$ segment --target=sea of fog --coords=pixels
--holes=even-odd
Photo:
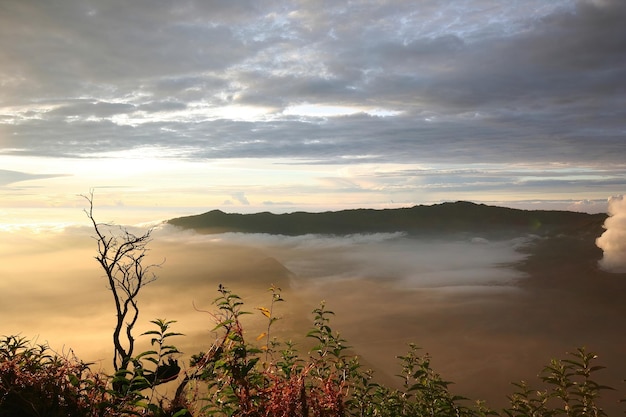
[[[251,341],[267,324],[255,308],[269,304],[268,286],[280,286],[286,302],[276,306],[276,313],[281,319],[274,327],[274,336],[293,339],[307,347],[304,336],[312,322],[311,312],[321,301],[336,314],[331,322],[366,365],[375,369],[381,380],[392,383],[398,370],[396,356],[405,353],[408,343],[414,342],[433,356],[433,366],[464,395],[490,400],[495,405],[513,391],[509,382],[535,378],[543,363],[582,344],[599,344],[610,351],[608,357],[619,364],[619,346],[626,345],[620,326],[626,312],[614,289],[585,300],[585,309],[578,309],[580,297],[589,296],[533,284],[539,282],[520,266],[528,255],[527,248],[542,238],[527,236],[495,241],[487,236],[453,235],[425,239],[397,233],[338,236],[284,236],[257,234],[201,234],[158,224],[154,229],[148,258],[158,279],[144,288],[140,301],[141,314],[136,334],[148,329],[153,318],[177,320],[174,329],[187,335],[172,341],[188,355],[207,348],[215,338],[210,311],[220,283],[243,297],[247,309],[254,313],[245,319]],[[66,353],[72,351],[83,359],[110,370],[112,329],[115,319],[113,301],[95,258],[96,244],[90,228],[81,226],[56,229],[15,229],[0,231],[0,335],[18,334]],[[574,269],[565,271],[571,281],[588,279]],[[149,346],[139,339],[138,351]],[[583,323],[584,331],[578,332],[575,322]],[[616,237],[604,236],[605,241],[614,242]],[[141,234],[146,228],[128,229]]]
[[[292,236],[228,233],[213,237],[201,236],[198,240],[231,245],[246,246],[267,251],[268,255],[278,259],[293,275],[290,285],[293,289],[316,288],[324,294],[324,288],[343,281],[366,280],[380,284],[389,285],[407,291],[422,289],[437,289],[460,290],[466,289],[487,290],[510,288],[524,275],[511,267],[526,256],[519,250],[532,239],[530,235],[509,240],[490,241],[482,237],[412,238],[403,233],[358,234],[338,237],[314,235]]]
[[[144,288],[144,295],[141,299],[142,319],[146,322],[156,317],[176,319],[192,334],[200,334],[210,327],[206,317],[193,308],[208,308],[215,297],[217,285],[222,284],[251,298],[253,303],[264,303],[269,285],[277,285],[298,299],[297,306],[313,309],[322,300],[326,300],[330,309],[341,309],[346,319],[351,317],[350,302],[364,296],[363,291],[382,298],[370,301],[389,314],[397,308],[395,299],[382,299],[396,293],[424,297],[425,290],[438,297],[445,293],[466,292],[516,291],[515,282],[525,276],[511,266],[526,256],[518,250],[530,239],[526,237],[503,241],[490,241],[480,237],[445,239],[415,239],[400,233],[341,236],[308,235],[295,237],[259,234],[236,234],[203,235],[161,224],[153,230],[148,261],[158,265],[153,270],[158,279]],[[109,356],[109,335],[114,315],[112,300],[96,260],[96,242],[87,226],[31,231],[27,228],[2,232],[0,239],[0,314],[2,321],[1,334],[19,334],[59,347],[71,347],[89,360],[100,360]],[[132,232],[141,233],[146,229],[130,228]],[[370,312],[361,312],[365,321]],[[305,317],[310,310],[301,313]]]

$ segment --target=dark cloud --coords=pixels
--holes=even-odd
[[[611,165],[623,175],[625,86],[622,80],[626,77],[626,5],[621,0],[577,0],[506,2],[475,0],[469,2],[407,1],[359,2],[355,3],[295,1],[231,2],[126,2],[89,3],[66,0],[52,4],[14,1],[2,2],[0,17],[0,77],[2,84],[0,126],[6,151],[32,155],[80,156],[150,146],[183,149],[190,158],[291,158],[335,164],[374,162],[431,163],[555,163],[602,167]],[[336,117],[284,112],[302,104],[337,106],[354,110]],[[242,106],[235,117],[220,111],[221,106]],[[264,117],[251,117],[251,108],[264,108]],[[387,118],[372,115],[376,109],[395,113]]]
[[[141,111],[152,112],[156,112],[179,111],[187,109],[187,104],[183,102],[179,101],[171,100],[162,100],[158,101],[154,101],[143,104],[137,109]]]
[[[58,107],[46,113],[45,115],[52,118],[57,116],[64,117],[91,117],[104,118],[119,114],[130,113],[136,110],[136,107],[130,104],[87,100],[75,100],[75,101],[63,103]]]

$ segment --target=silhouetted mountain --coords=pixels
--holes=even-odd
[[[259,233],[290,235],[317,234],[342,235],[362,233],[403,232],[410,234],[426,234],[480,232],[484,233],[515,232],[533,233],[543,235],[551,233],[588,232],[599,236],[606,215],[565,211],[521,210],[460,201],[460,202],[415,206],[410,208],[388,209],[359,209],[320,213],[298,212],[282,214],[274,214],[267,212],[251,214],[231,214],[215,210],[203,214],[177,218],[169,220],[169,224],[187,229],[194,229],[203,233],[221,233],[226,232]]]

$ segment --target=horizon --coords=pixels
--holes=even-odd
[[[609,214],[609,201],[620,196],[612,196],[607,198],[603,207],[599,202],[592,204],[579,204],[573,201],[564,207],[563,202],[543,201],[528,201],[505,204],[464,200],[453,200],[402,206],[404,205],[361,207],[320,207],[288,210],[272,210],[272,208],[251,206],[241,207],[217,207],[213,208],[191,207],[128,207],[121,205],[95,205],[94,209],[102,216],[104,222],[122,226],[137,227],[156,225],[180,217],[196,216],[213,211],[219,211],[229,214],[249,214],[270,213],[276,215],[300,212],[313,213],[318,213],[365,209],[378,210],[409,208],[419,206],[434,206],[446,203],[468,202],[474,204],[523,210],[564,211],[592,214]],[[0,208],[0,231],[23,230],[62,230],[68,227],[88,226],[88,220],[84,212],[87,206],[81,207],[77,205],[72,207]],[[101,201],[100,197],[94,193],[94,201]],[[79,196],[80,201],[86,202],[83,197]]]
[[[215,209],[240,212],[322,211],[355,208],[392,208],[460,200],[510,207],[605,212],[607,198],[626,192],[625,137],[624,45],[615,41],[626,36],[626,4],[620,0],[572,0],[504,2],[493,0],[354,3],[337,2],[322,8],[297,0],[278,3],[208,3],[192,0],[183,5],[122,3],[115,7],[65,0],[46,5],[7,0],[0,18],[0,86],[0,224],[39,222],[28,215],[74,222],[75,215],[55,210],[82,208],[78,195],[96,188],[99,207],[119,205],[118,219],[141,222]]]

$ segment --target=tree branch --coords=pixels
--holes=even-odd
[[[148,251],[147,246],[151,239],[152,228],[139,237],[120,226],[114,228],[112,224],[98,223],[94,216],[94,198],[93,190],[87,196],[83,195],[88,203],[88,208],[84,210],[91,223],[94,230],[94,238],[97,243],[97,253],[95,257],[105,274],[113,298],[116,311],[116,323],[113,333],[113,340],[114,350],[113,365],[115,370],[126,369],[133,354],[134,344],[133,330],[139,315],[137,300],[142,287],[157,279],[155,274],[147,275],[155,264],[144,267],[142,263]],[[126,324],[124,335],[126,339],[122,341],[122,330]]]

